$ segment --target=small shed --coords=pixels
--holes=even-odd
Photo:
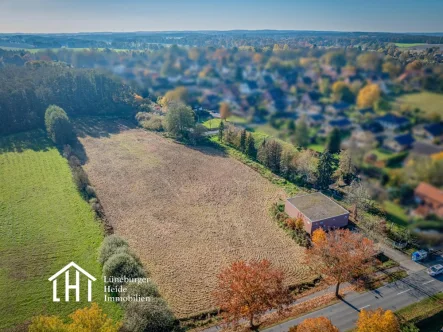
[[[317,193],[302,195],[293,197],[286,200],[285,205],[285,212],[292,218],[302,218],[304,222],[304,226],[307,233],[312,234],[312,232],[319,228],[322,228],[326,230],[344,227],[347,226],[349,217],[349,212],[333,200],[318,191]]]

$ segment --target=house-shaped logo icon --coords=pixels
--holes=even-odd
[[[80,302],[80,272],[88,278],[88,302],[92,302],[92,282],[97,280],[90,274],[75,263],[71,262],[56,273],[47,280],[52,281],[53,285],[53,302],[60,302],[60,298],[58,298],[57,293],[57,279],[61,274],[65,273],[65,301],[69,303],[69,291],[74,288],[75,292],[76,302]],[[69,284],[69,273],[71,268],[75,268],[75,284]]]

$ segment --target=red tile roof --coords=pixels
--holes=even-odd
[[[443,191],[427,183],[423,182],[422,182],[416,187],[415,192],[415,194],[424,197],[428,198],[438,203],[443,205]]]

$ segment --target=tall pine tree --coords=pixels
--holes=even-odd
[[[339,129],[335,128],[330,132],[330,133],[327,140],[326,150],[333,154],[338,153],[340,152],[341,140],[341,134]]]
[[[317,186],[321,189],[327,189],[332,182],[332,178],[336,164],[336,161],[331,153],[327,150],[323,152],[319,160],[317,171],[318,175],[317,182]]]
[[[247,135],[246,144],[246,153],[250,158],[255,159],[257,154],[257,152],[255,146],[255,141],[251,133]]]
[[[224,128],[224,122],[222,119],[219,125],[218,137],[220,142],[223,142]]]
[[[240,142],[239,147],[240,151],[244,152],[245,154],[246,150],[246,143],[247,133],[245,129],[243,129],[240,134]]]

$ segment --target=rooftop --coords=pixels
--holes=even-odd
[[[401,135],[396,136],[393,138],[398,144],[403,145],[408,145],[408,146],[414,143],[415,141],[415,140],[411,134],[403,134]]]
[[[443,204],[443,191],[442,191],[435,187],[427,183],[423,182],[422,182],[416,187],[415,192],[416,195],[420,195],[431,199],[441,204]]]
[[[443,135],[443,124],[439,123],[435,123],[433,124],[425,125],[424,128],[425,130],[434,136],[439,136]]]
[[[348,211],[328,197],[318,191],[317,193],[302,195],[293,197],[288,199],[288,201],[313,222],[318,221],[337,216],[343,215],[349,213]]]

